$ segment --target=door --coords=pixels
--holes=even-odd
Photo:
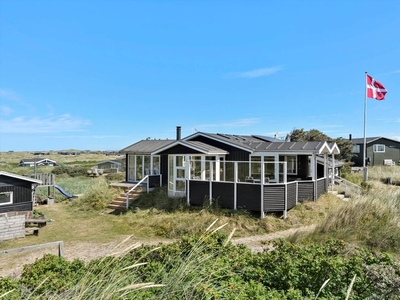
[[[169,163],[168,182],[169,180],[168,186],[168,190],[169,196],[176,197],[182,197],[186,196],[186,179],[188,175],[189,170],[188,169],[188,159],[187,155],[169,155]]]

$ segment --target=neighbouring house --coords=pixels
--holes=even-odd
[[[150,186],[159,184],[167,186],[169,197],[185,197],[188,205],[201,205],[205,202],[216,202],[222,207],[234,209],[243,208],[253,211],[260,211],[263,218],[265,212],[283,212],[285,217],[287,211],[303,200],[315,200],[328,189],[329,177],[329,168],[336,170],[334,155],[341,153],[336,143],[318,142],[287,142],[264,136],[254,135],[240,135],[198,132],[181,139],[181,129],[178,125],[176,132],[176,140],[143,140],[133,144],[121,150],[126,156],[126,181],[134,183],[146,179],[150,182]]]
[[[28,159],[21,159],[19,165],[19,166],[23,166],[34,167],[36,163],[36,166],[57,166],[57,165],[56,161],[45,158],[30,158]]]
[[[42,183],[43,181],[35,179],[3,171],[0,171],[0,213],[17,212],[32,212],[35,196],[35,191],[36,187]]]
[[[110,170],[114,172],[118,172],[125,171],[125,158],[119,158],[121,159],[116,159],[103,161],[99,162],[96,163],[98,169],[106,170]]]
[[[388,161],[394,164],[398,164],[400,161],[400,141],[395,140],[383,137],[366,137],[366,165],[374,166],[387,164]],[[364,138],[353,138],[352,139],[350,135],[350,139],[354,144],[352,152],[354,156],[351,160],[356,167],[362,167],[363,165],[364,142]]]

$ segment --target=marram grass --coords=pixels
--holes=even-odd
[[[358,199],[354,199],[335,208],[328,214],[324,221],[322,221],[308,237],[312,240],[319,240],[329,238],[333,238],[340,239],[379,251],[386,251],[396,253],[400,247],[400,189],[396,187],[388,187],[383,191],[377,190],[362,196]]]

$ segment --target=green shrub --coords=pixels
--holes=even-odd
[[[65,258],[49,254],[45,254],[42,259],[38,259],[32,264],[25,265],[19,283],[29,291],[32,292],[36,295],[40,295],[51,292],[61,292],[67,289],[76,283],[82,275],[84,271],[84,262],[77,259],[71,262],[67,261]]]
[[[125,173],[121,172],[117,172],[119,173],[108,173],[106,177],[105,175],[107,181],[110,182],[117,182],[124,181],[126,176]]]
[[[101,178],[97,178],[93,185],[89,189],[83,196],[72,202],[72,205],[76,206],[84,210],[100,210],[106,208],[111,201],[119,194],[119,190],[110,187],[106,180],[102,176]]]
[[[2,294],[3,295],[4,295],[4,299],[13,300],[17,300],[21,299],[21,291],[19,283],[15,280],[12,279],[8,277],[4,278],[0,277],[0,298],[3,298]]]
[[[72,177],[85,176],[87,175],[87,168],[82,166],[58,166],[53,168],[52,173],[56,175],[61,175],[66,174]]]

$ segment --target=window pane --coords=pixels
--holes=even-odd
[[[12,193],[10,192],[6,192],[4,193],[0,193],[0,204],[5,204],[12,203]]]
[[[176,191],[185,191],[185,181],[177,180],[176,183]]]
[[[153,170],[153,174],[156,175],[160,174],[160,160],[159,156],[154,156],[153,159],[153,164],[152,168]]]
[[[360,153],[360,145],[354,145],[352,151],[352,153]]]
[[[185,166],[185,157],[183,156],[176,156],[176,165],[177,167],[181,167]]]
[[[136,157],[136,180],[140,180],[144,177],[142,175],[143,170],[143,166],[142,161],[143,156],[139,155],[137,156]]]
[[[173,190],[174,186],[174,179],[173,175],[174,171],[174,158],[173,156],[169,156],[169,162],[168,166],[169,170],[169,182],[168,186],[169,190]]]
[[[254,179],[261,179],[261,157],[259,156],[252,156],[251,159],[252,163],[251,164],[251,177]]]
[[[185,170],[183,169],[177,169],[177,178],[185,178]]]

